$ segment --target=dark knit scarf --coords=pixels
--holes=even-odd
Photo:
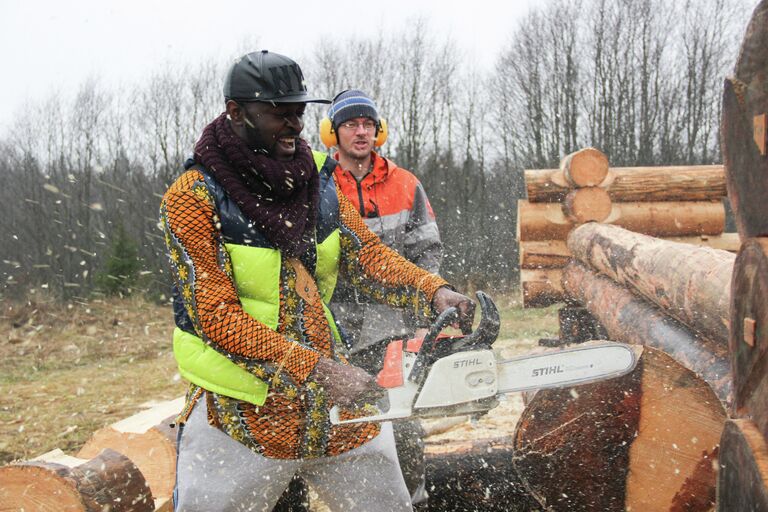
[[[307,142],[297,138],[295,155],[293,161],[281,162],[250,149],[244,140],[234,133],[226,116],[224,113],[205,127],[195,147],[195,160],[206,167],[245,214],[273,245],[290,256],[300,256],[313,240],[319,200],[319,175],[315,170],[313,157]]]

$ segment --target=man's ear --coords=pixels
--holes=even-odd
[[[227,115],[231,122],[235,126],[240,126],[244,125],[244,110],[240,104],[233,100],[227,100],[225,106]]]

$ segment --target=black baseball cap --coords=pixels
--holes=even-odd
[[[302,71],[296,62],[285,56],[264,50],[244,55],[234,63],[227,73],[224,85],[224,96],[226,100],[234,100],[240,102],[303,103],[321,103],[330,104],[330,100],[310,97],[307,91]]]

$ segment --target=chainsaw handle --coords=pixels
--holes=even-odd
[[[416,359],[407,380],[414,382],[419,382],[424,370],[430,363],[431,356],[434,352],[436,345],[435,341],[444,328],[458,319],[458,310],[454,307],[449,307],[441,313],[430,327],[428,332],[425,336],[417,354]]]

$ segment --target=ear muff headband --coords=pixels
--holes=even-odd
[[[330,148],[337,145],[338,141],[336,133],[330,118],[325,117],[320,120],[319,126],[319,130],[321,141],[326,147]],[[374,143],[374,147],[380,147],[386,142],[388,135],[388,126],[386,121],[384,118],[380,118],[377,126],[376,137]]]

